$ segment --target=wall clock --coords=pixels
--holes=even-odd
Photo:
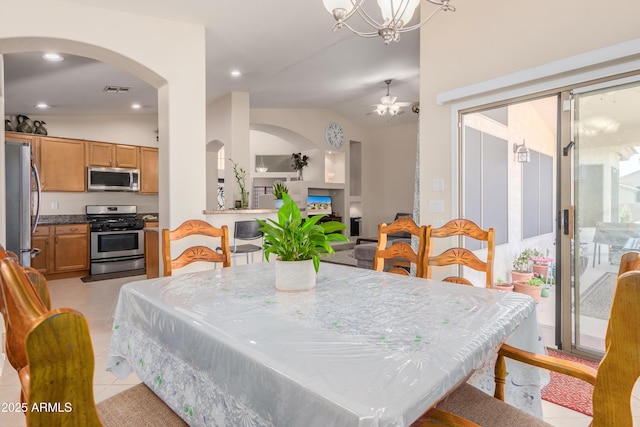
[[[339,124],[334,122],[330,122],[325,129],[325,140],[329,146],[335,149],[339,149],[343,146],[344,142],[344,133],[343,129]]]

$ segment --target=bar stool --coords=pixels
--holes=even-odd
[[[238,240],[243,241],[261,239],[263,238],[263,233],[259,230],[260,224],[254,220],[248,220],[244,221],[236,221],[234,229],[234,239],[233,244],[230,249],[231,254],[245,254],[247,264],[249,264],[249,254],[251,254],[251,262],[253,262],[253,253],[256,252],[262,251],[262,245],[248,244],[238,244]],[[263,254],[263,261],[264,259],[264,252]]]

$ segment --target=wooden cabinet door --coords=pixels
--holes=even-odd
[[[59,138],[40,138],[39,142],[40,160],[40,170],[42,189],[44,191],[59,191],[82,192],[86,191],[85,152],[85,145],[84,141]]]
[[[82,270],[89,268],[89,245],[88,224],[70,224],[72,225],[58,226],[55,227],[55,241],[54,264],[54,270],[58,272]]]
[[[131,168],[138,169],[138,155],[139,147],[135,146],[123,145],[115,145],[115,152],[116,162],[115,166],[122,168]]]
[[[50,234],[50,227],[44,227],[40,226],[32,236],[31,245],[33,249],[39,249],[40,253],[35,258],[31,258],[31,266],[42,273],[50,273],[52,270],[52,248],[51,243],[52,237]]]
[[[140,147],[141,166],[140,169],[141,170],[140,177],[141,182],[140,189],[140,193],[153,194],[158,194],[158,149],[147,147]]]
[[[91,166],[109,167],[113,166],[113,144],[98,142],[91,142],[87,142],[87,153],[88,155],[87,164]]]

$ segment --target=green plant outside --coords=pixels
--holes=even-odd
[[[531,248],[526,248],[519,254],[514,257],[513,266],[513,270],[519,272],[525,273],[532,272],[532,257],[541,257],[544,255],[535,249]]]
[[[280,182],[274,182],[273,186],[273,192],[275,199],[281,199],[283,198],[283,194],[288,194],[288,188],[284,183]]]
[[[540,278],[535,277],[535,278],[530,279],[527,283],[531,286],[535,286],[537,287],[541,286],[545,284],[545,281]]]
[[[320,263],[319,253],[333,253],[334,249],[330,246],[330,242],[347,242],[348,238],[342,234],[334,232],[346,229],[345,225],[336,221],[331,221],[318,224],[318,221],[327,215],[310,216],[303,222],[301,212],[289,194],[283,193],[283,204],[278,211],[278,221],[255,219],[261,226],[260,231],[264,232],[264,249],[265,257],[268,262],[270,254],[275,254],[283,261],[302,261],[312,259],[316,273],[318,272]]]

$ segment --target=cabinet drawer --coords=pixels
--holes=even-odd
[[[55,235],[72,234],[84,234],[88,233],[89,228],[88,224],[71,224],[67,225],[55,226]]]
[[[35,231],[36,232],[32,233],[32,236],[38,236],[36,237],[45,236],[49,236],[50,232],[50,227],[46,226],[38,226]]]

